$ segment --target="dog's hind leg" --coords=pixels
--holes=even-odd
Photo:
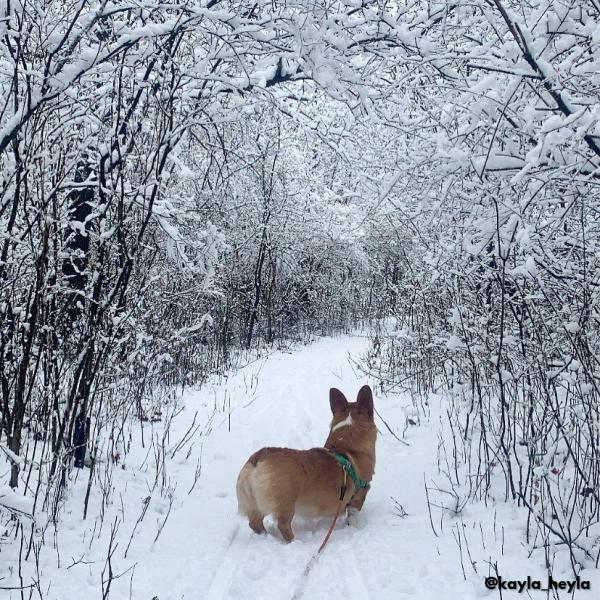
[[[264,516],[260,512],[256,511],[248,514],[249,524],[250,528],[256,533],[261,534],[266,532],[263,521]]]
[[[294,515],[294,503],[278,507],[274,514],[275,520],[276,518],[278,528],[282,536],[286,542],[290,542],[295,538],[291,527],[291,523]]]
[[[242,469],[239,475],[236,488],[238,503],[238,512],[248,517],[250,528],[255,532],[260,534],[266,532],[263,522],[264,516],[258,507],[253,488],[251,473],[255,467],[248,462]]]

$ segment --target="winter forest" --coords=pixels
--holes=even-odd
[[[0,15],[0,599],[40,600],[336,599],[591,598],[600,584],[600,0],[3,0]],[[267,518],[267,536],[256,536],[237,513],[236,477],[249,455],[264,446],[322,448],[330,428],[329,388],[338,387],[352,401],[363,383],[373,390],[378,459],[368,497],[354,525],[340,519],[311,573],[303,571],[325,536],[332,518],[294,520],[295,540],[287,545]],[[543,589],[514,587],[528,578],[541,581]]]

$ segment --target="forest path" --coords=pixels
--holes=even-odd
[[[324,444],[330,419],[328,389],[337,386],[353,401],[360,386],[370,381],[354,372],[348,357],[357,357],[367,349],[368,338],[356,335],[322,339],[290,353],[279,352],[247,366],[223,381],[190,393],[185,397],[186,412],[219,407],[211,433],[203,441],[201,480],[192,493],[174,508],[167,527],[153,549],[137,566],[134,581],[142,584],[159,600],[203,598],[210,600],[241,599],[289,599],[300,589],[302,599],[361,599],[443,598],[452,589],[456,598],[473,597],[473,586],[464,582],[452,537],[444,540],[446,560],[440,560],[440,539],[435,537],[430,527],[423,483],[424,472],[435,470],[437,440],[430,421],[423,420],[420,427],[409,427],[407,447],[390,435],[380,420],[375,479],[357,526],[347,526],[341,518],[326,549],[305,579],[302,571],[322,541],[330,520],[294,520],[295,541],[284,545],[274,524],[267,517],[268,536],[253,535],[245,520],[236,514],[235,482],[240,468],[251,453],[262,446],[283,446],[307,448]],[[375,404],[381,415],[400,432],[413,408],[409,397],[375,395]],[[181,465],[178,478],[186,489],[189,476],[184,465],[195,463],[191,457]],[[397,517],[392,497],[402,504],[409,516]],[[185,419],[178,417],[178,427],[183,427]]]
[[[289,600],[300,590],[302,600],[338,600],[469,599],[486,595],[482,580],[487,573],[486,561],[499,553],[473,519],[467,527],[459,518],[444,517],[444,533],[437,538],[431,529],[423,482],[440,479],[437,462],[438,434],[445,400],[432,397],[429,418],[417,415],[409,395],[383,395],[374,387],[376,409],[399,436],[409,416],[420,423],[406,429],[407,446],[393,437],[378,417],[377,468],[367,500],[356,526],[347,526],[341,518],[326,548],[305,579],[303,571],[325,536],[330,519],[294,520],[295,541],[285,545],[273,522],[266,518],[267,536],[257,536],[237,513],[236,477],[249,455],[262,446],[314,447],[324,444],[330,423],[328,389],[335,385],[354,401],[360,385],[373,382],[355,372],[348,357],[359,358],[370,344],[366,336],[356,335],[320,339],[291,351],[276,351],[225,376],[213,378],[198,390],[189,390],[179,397],[175,408],[166,404],[160,418],[143,423],[132,421],[119,442],[132,448],[117,458],[116,468],[109,468],[111,447],[108,442],[95,472],[86,520],[81,520],[89,470],[75,471],[58,530],[46,530],[47,542],[40,551],[39,578],[44,583],[43,600],[65,600],[77,597],[97,598],[108,586],[108,572],[113,571],[108,600]],[[0,552],[0,587],[20,584],[15,558]],[[479,566],[476,576],[463,547],[464,577],[455,532],[458,526],[470,539],[469,549]],[[523,534],[513,534],[514,574],[522,575],[518,557],[525,553],[518,545]],[[483,516],[496,527],[496,509],[483,508],[479,514],[469,505],[466,518]],[[23,581],[28,584],[37,578],[34,561],[23,561]],[[506,514],[498,544],[504,544],[504,527],[512,518]],[[403,506],[406,516],[399,517],[392,497]],[[440,511],[434,510],[435,527],[440,531]],[[16,589],[8,594],[10,600],[22,597]],[[178,412],[171,421],[167,413]]]

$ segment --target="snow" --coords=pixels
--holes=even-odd
[[[29,516],[33,515],[33,502],[28,498],[16,493],[7,486],[0,486],[0,507]]]
[[[139,443],[140,423],[132,425],[132,451],[122,456],[107,480],[103,462],[98,463],[96,475],[113,493],[104,505],[98,485],[93,487],[86,521],[81,517],[89,470],[79,471],[71,484],[60,528],[50,528],[40,554],[40,572],[47,600],[99,596],[112,528],[117,527],[111,565],[118,578],[111,583],[110,599],[235,599],[322,599],[465,599],[497,596],[482,583],[497,561],[500,574],[509,579],[546,578],[543,555],[532,553],[522,539],[526,515],[512,503],[470,504],[445,496],[437,456],[445,407],[444,397],[432,396],[425,404],[415,403],[410,395],[381,395],[374,381],[359,374],[350,358],[357,359],[368,348],[368,338],[359,335],[322,338],[308,346],[248,360],[248,364],[228,376],[215,377],[199,389],[183,393],[174,409],[164,411],[161,419],[143,424],[145,449]],[[376,409],[400,438],[409,414],[415,419],[404,435],[408,446],[399,442],[379,420],[376,473],[364,508],[350,527],[341,518],[325,550],[306,578],[302,573],[326,534],[330,520],[294,520],[295,541],[284,545],[274,524],[267,518],[267,536],[256,536],[236,511],[235,483],[239,470],[252,451],[268,445],[307,448],[324,444],[331,418],[328,399],[329,387],[338,387],[352,400],[365,382],[373,385]],[[0,554],[2,586],[19,585],[15,546]],[[23,563],[25,585],[36,577],[33,563]],[[556,561],[554,574],[570,580],[567,561],[562,568]],[[3,598],[20,598],[20,591],[9,591]],[[426,500],[425,483],[432,503],[431,517]],[[600,583],[595,571],[581,578],[597,577],[591,587]],[[165,422],[172,424],[165,436]]]
[[[25,460],[21,457],[16,454],[3,444],[0,444],[0,451],[1,451],[9,458],[10,462],[14,463],[15,464],[24,464]]]
[[[458,336],[454,335],[451,335],[447,341],[446,343],[446,347],[450,350],[455,350],[465,348],[465,346]]]

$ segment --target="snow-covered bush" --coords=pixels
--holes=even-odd
[[[368,362],[386,384],[415,383],[424,394],[441,386],[453,395],[456,405],[450,412],[460,450],[453,459],[469,465],[468,489],[473,497],[497,496],[499,478],[506,497],[528,508],[528,535],[569,547],[573,568],[592,557],[592,541],[600,515],[599,472],[600,397],[599,380],[598,280],[600,131],[597,93],[600,40],[597,34],[598,5],[593,2],[513,2],[491,1],[413,4],[406,14],[404,49],[414,51],[393,72],[404,85],[404,113],[397,119],[398,145],[406,150],[397,168],[405,187],[392,190],[393,199],[402,209],[390,221],[390,230],[407,240],[396,267],[403,276],[394,278],[396,325],[390,333],[381,332]],[[393,121],[394,102],[391,97],[383,114]]]
[[[323,97],[335,98],[340,114],[360,109],[381,78],[374,66],[384,60],[379,53],[387,34],[377,31],[383,15],[367,6],[343,1],[273,3],[218,0],[174,3],[143,0],[133,5],[102,1],[94,3],[2,3],[0,21],[3,51],[0,56],[0,383],[2,391],[0,441],[8,451],[1,456],[10,486],[35,490],[36,504],[56,517],[72,466],[94,465],[98,441],[126,418],[151,419],[172,386],[193,383],[227,364],[235,347],[313,331],[328,331],[353,322],[361,310],[355,283],[362,275],[362,253],[336,233],[337,222],[360,218],[352,207],[323,196],[318,209],[311,202],[330,191],[330,181],[311,177],[304,162],[313,150],[298,143],[282,145],[282,135],[314,126],[316,119],[307,114],[295,121],[293,113]],[[260,114],[269,108],[273,123],[267,127]],[[295,125],[276,125],[285,118]]]

